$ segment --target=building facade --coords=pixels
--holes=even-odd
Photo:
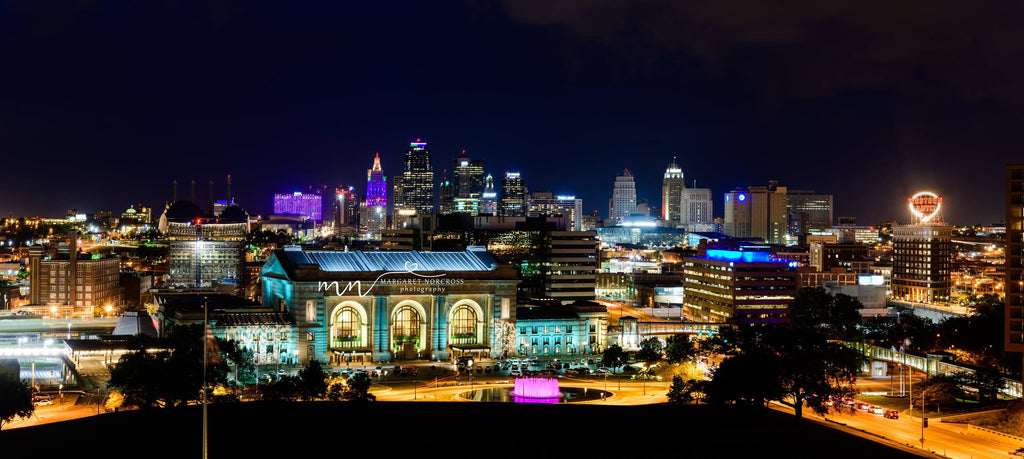
[[[290,194],[275,194],[273,207],[274,209],[274,214],[282,215],[299,215],[307,217],[319,224],[322,220],[323,211],[322,195],[318,193],[312,193],[294,192]]]
[[[678,166],[673,157],[673,162],[667,168],[663,177],[662,192],[662,213],[661,218],[667,222],[669,226],[679,226],[683,224],[681,215],[683,194],[685,191],[685,181],[682,169]]]
[[[637,203],[637,199],[635,183],[633,174],[627,169],[617,175],[614,184],[612,197],[610,201],[609,217],[613,219],[618,220],[636,213]]]
[[[894,298],[900,300],[925,303],[940,303],[949,301],[952,285],[950,271],[953,254],[952,233],[952,226],[944,223],[925,223],[927,224],[897,225],[892,226],[893,259],[892,280],[892,293]]]
[[[514,353],[515,332],[516,272],[509,264],[500,266],[483,248],[475,247],[463,252],[350,252],[279,250],[273,253],[261,272],[263,306],[292,314],[299,331],[298,360],[317,359],[335,364],[347,361],[386,361],[424,359],[449,359],[463,355],[494,358]]]
[[[518,355],[534,357],[568,357],[600,353],[604,351],[608,326],[608,310],[603,306],[587,302],[581,302],[568,305],[556,305],[528,306],[516,308],[516,326],[515,350]]]
[[[394,184],[401,187],[401,193],[395,194],[396,208],[412,210],[421,215],[434,214],[434,174],[432,166],[432,157],[426,142],[421,142],[418,138],[416,142],[411,142],[410,146],[405,155],[404,168],[400,183]]]
[[[498,204],[498,209],[499,215],[507,217],[514,217],[525,216],[528,209],[526,200],[527,194],[525,183],[519,172],[507,172],[502,181],[501,190],[501,194]]]
[[[684,292],[683,310],[684,320],[709,323],[723,323],[733,318],[743,322],[755,324],[788,322],[789,305],[793,302],[797,288],[797,274],[794,262],[772,260],[769,252],[709,249],[703,257],[684,258]]]
[[[529,209],[527,216],[531,217],[546,216],[565,216],[569,224],[567,229],[574,231],[582,231],[582,199],[578,199],[574,196],[559,195],[555,196],[548,192],[533,192],[529,201]]]
[[[1006,169],[1005,283],[1004,338],[1006,352],[1024,352],[1024,165],[1009,165]]]
[[[713,202],[711,189],[707,188],[683,188],[681,199],[680,216],[681,224],[689,228],[695,228],[699,225],[712,223],[714,219],[713,214]]]
[[[828,194],[819,194],[812,190],[787,190],[786,199],[787,214],[791,220],[797,219],[802,223],[798,225],[790,225],[788,232],[790,236],[795,237],[807,233],[821,233],[833,228],[833,196]]]

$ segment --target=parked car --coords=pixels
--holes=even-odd
[[[522,374],[519,370],[515,369],[509,372],[509,376],[517,377],[521,377],[522,375]]]
[[[882,414],[885,418],[894,419],[899,419],[899,411],[895,410],[884,410],[886,411]]]

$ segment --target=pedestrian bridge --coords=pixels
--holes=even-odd
[[[913,353],[907,353],[880,346],[857,342],[843,342],[849,347],[856,349],[864,356],[876,361],[883,361],[896,364],[902,364],[918,370],[929,376],[938,375],[947,375],[960,372],[972,374],[976,372],[974,368],[943,361],[939,356],[929,355],[924,356]],[[1014,397],[1022,397],[1022,381],[1004,377],[1006,385],[1001,394]]]

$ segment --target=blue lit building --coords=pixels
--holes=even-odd
[[[516,308],[516,350],[519,355],[545,357],[568,357],[601,353],[607,340],[608,314],[606,307],[589,301],[578,301],[568,305],[556,304],[547,304],[539,306],[527,306]]]
[[[298,330],[298,362],[313,358],[336,365],[353,362],[435,359],[447,360],[462,355],[492,358],[515,354],[516,272],[510,265],[500,265],[482,247],[472,247],[461,252],[358,252],[278,250],[271,255],[261,272],[263,306],[291,315]]]
[[[770,252],[756,249],[745,250],[741,247],[726,249],[707,249],[704,256],[684,258],[684,289],[683,310],[684,320],[707,323],[721,323],[732,320],[755,324],[788,322],[789,307],[795,296],[797,288],[796,262],[773,259]]]

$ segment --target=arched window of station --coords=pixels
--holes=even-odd
[[[478,321],[476,311],[469,304],[462,304],[457,306],[452,310],[450,322],[451,326],[451,331],[450,342],[453,344],[477,344],[477,329]]]
[[[420,316],[416,309],[410,305],[404,305],[395,310],[392,321],[392,341],[396,348],[401,348],[407,343],[411,342],[415,348],[419,348],[420,340]]]
[[[364,347],[363,318],[361,313],[356,307],[343,305],[336,309],[331,320],[331,340],[330,347],[338,349],[347,349]]]

